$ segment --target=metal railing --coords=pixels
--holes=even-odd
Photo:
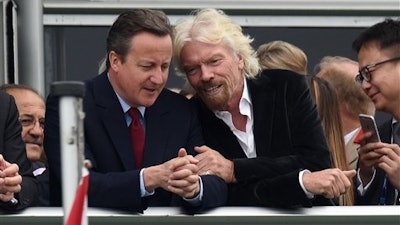
[[[214,224],[225,225],[243,225],[262,224],[266,225],[271,224],[277,225],[282,224],[288,225],[297,224],[318,225],[322,224],[337,225],[367,225],[371,224],[388,225],[400,225],[400,206],[333,206],[331,207],[323,207],[303,208],[294,210],[290,210],[250,207],[225,207],[217,208],[201,214],[189,215],[183,214],[178,208],[168,207],[155,207],[147,209],[144,214],[140,214],[123,211],[109,210],[94,208],[88,208],[89,225],[109,225],[116,224],[120,225],[129,224],[161,224],[166,225],[189,224],[205,224],[210,225]],[[62,224],[63,214],[62,208],[54,207],[45,208],[39,207],[33,207],[25,210],[20,213],[9,215],[0,215],[0,224],[4,225],[51,224],[53,225]]]

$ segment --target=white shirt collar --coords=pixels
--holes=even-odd
[[[241,98],[239,104],[239,110],[241,114],[247,116],[246,129],[246,133],[239,130],[234,126],[230,112],[226,111],[214,111],[215,116],[222,120],[230,129],[236,137],[243,151],[248,158],[253,158],[257,156],[256,149],[254,141],[253,126],[253,113],[252,104],[247,85],[245,77],[243,78],[244,82],[244,86]]]

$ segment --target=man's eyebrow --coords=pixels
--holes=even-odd
[[[30,114],[23,114],[19,117],[25,117],[34,118],[34,116]]]

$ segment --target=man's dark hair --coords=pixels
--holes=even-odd
[[[373,42],[377,42],[381,49],[390,49],[391,52],[393,52],[393,56],[399,56],[400,52],[400,19],[395,20],[387,18],[383,21],[372,26],[363,31],[352,44],[352,49],[358,53],[360,51],[361,47],[368,43]]]
[[[120,57],[123,62],[130,49],[131,43],[131,39],[137,34],[141,32],[148,32],[161,37],[168,35],[172,38],[173,30],[168,18],[164,12],[158,10],[144,9],[135,9],[127,11],[120,14],[116,21],[113,24],[109,31],[106,44],[107,56],[111,51],[115,51]],[[108,58],[106,58],[106,65],[108,70],[110,64]]]

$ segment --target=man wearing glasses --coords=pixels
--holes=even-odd
[[[19,120],[22,126],[21,136],[26,145],[26,150],[27,158],[32,162],[33,172],[34,176],[39,180],[39,199],[32,205],[37,206],[45,206],[49,205],[49,190],[48,186],[49,180],[47,170],[47,161],[43,147],[45,115],[45,103],[42,97],[37,92],[37,91],[28,86],[17,84],[6,84],[0,87],[3,90],[14,97],[19,113]]]
[[[392,118],[384,123],[379,128],[381,142],[370,143],[368,139],[372,136],[370,132],[365,133],[360,140],[361,147],[359,151],[359,155],[358,176],[359,186],[357,190],[356,204],[369,205],[399,205],[400,173],[400,74],[400,20],[385,19],[387,20],[376,24],[364,31],[353,43],[353,48],[358,54],[358,59],[360,68],[359,73],[356,78],[357,82],[374,103],[377,110],[384,111],[391,114]]]
[[[14,212],[30,206],[37,197],[38,188],[37,181],[33,176],[31,167],[31,163],[27,160],[24,142],[22,141],[21,134],[21,126],[18,121],[18,111],[13,97],[2,91],[0,91],[0,163],[0,214],[7,212]]]

